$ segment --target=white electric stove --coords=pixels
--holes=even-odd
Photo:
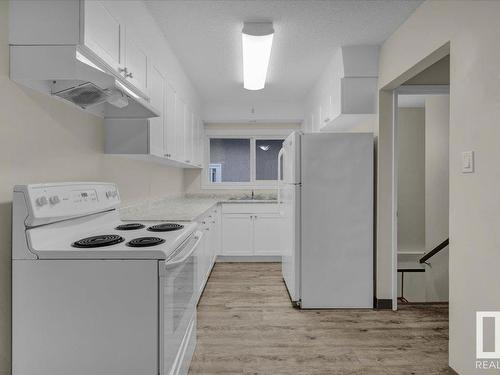
[[[198,300],[197,260],[196,251],[203,235],[195,223],[149,222],[125,222],[120,220],[117,208],[120,203],[119,193],[114,183],[82,183],[26,184],[14,187],[13,210],[13,246],[12,251],[13,303],[12,354],[13,374],[118,374],[122,375],[133,374],[186,374],[196,342],[196,304]]]

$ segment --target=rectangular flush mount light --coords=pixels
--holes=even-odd
[[[272,45],[274,30],[271,22],[245,22],[242,32],[243,62],[244,88],[248,90],[259,90],[264,88],[266,79]]]

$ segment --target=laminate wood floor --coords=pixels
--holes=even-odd
[[[281,265],[277,263],[216,263],[198,307],[198,341],[189,374],[263,374],[279,375],[284,374],[388,374],[451,374],[448,369],[448,305],[423,305],[403,306],[398,312],[367,310],[298,310],[291,306],[281,275]]]

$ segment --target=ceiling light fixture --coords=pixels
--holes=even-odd
[[[271,22],[245,22],[242,32],[243,62],[244,88],[248,90],[260,90],[264,88],[269,63],[274,31],[273,26]]]

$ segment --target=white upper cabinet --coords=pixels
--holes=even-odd
[[[306,114],[314,113],[313,131],[348,131],[352,129],[368,131],[373,131],[373,124],[376,119],[378,91],[378,75],[379,45],[352,45],[342,47],[336,51],[331,61],[306,99]],[[316,111],[319,106],[320,112]]]
[[[165,89],[165,109],[166,113],[165,117],[164,134],[164,157],[171,159],[177,159],[176,146],[176,93],[172,86],[167,82]]]
[[[184,140],[185,134],[185,119],[186,105],[183,99],[177,97],[175,104],[175,123],[176,145],[176,156],[177,160],[185,161],[185,144]]]
[[[185,132],[184,142],[185,144],[185,163],[194,163],[193,152],[193,145],[194,123],[194,114],[190,111],[189,107],[186,107],[185,126],[184,128]]]
[[[84,22],[83,37],[84,45],[111,68],[145,96],[147,96],[147,83],[148,57],[143,48],[144,44],[139,42],[140,38],[129,28],[126,27],[112,11],[105,1],[91,0],[84,1]]]
[[[322,101],[321,106],[321,113],[320,126],[321,128],[331,121],[333,117],[333,113],[332,108],[333,107],[332,100],[332,96],[329,94],[325,94]]]
[[[85,1],[84,6],[84,28],[83,39],[84,45],[88,48],[100,58],[115,71],[119,73],[124,68],[123,61],[123,45],[124,29],[116,17],[115,18],[101,1]]]
[[[193,145],[194,164],[202,168],[203,158],[203,134],[204,136],[203,128],[203,124],[201,119],[197,116],[195,116],[194,128]]]
[[[115,85],[123,88],[129,98],[129,106],[125,107],[128,112],[127,118],[113,116],[114,107],[110,104],[105,117],[105,153],[139,156],[147,160],[157,161],[181,168],[201,168],[202,155],[200,149],[202,130],[201,120],[197,113],[197,99],[190,89],[183,93],[176,90],[190,86],[190,82],[176,69],[170,69],[170,62],[174,57],[167,46],[162,32],[153,21],[146,5],[139,1],[87,0],[18,0],[9,2],[9,45],[17,51],[24,51],[27,46],[46,46],[46,54],[56,51],[73,64],[85,63],[106,73],[102,80],[107,87]],[[150,110],[149,114],[159,113],[159,117],[149,119],[142,116],[141,109],[152,106],[156,111]],[[52,74],[48,74],[48,80],[53,81]],[[51,65],[49,71],[58,70]],[[134,116],[137,107],[139,116]]]
[[[163,157],[164,155],[164,139],[165,113],[164,109],[165,101],[165,78],[156,66],[152,65],[149,79],[150,81],[150,101],[153,106],[161,112],[159,117],[149,119],[149,131],[150,153],[153,155]]]
[[[22,1],[10,1],[8,6],[9,10],[9,40],[10,44],[19,45],[73,45],[80,44],[80,4],[79,0],[67,0],[63,1],[55,0],[45,1],[44,6],[40,6],[40,0],[26,0]]]
[[[136,87],[144,93],[147,92],[147,79],[148,59],[146,54],[132,35],[129,29],[126,34],[125,43],[125,67],[123,73],[125,77],[132,85]]]

